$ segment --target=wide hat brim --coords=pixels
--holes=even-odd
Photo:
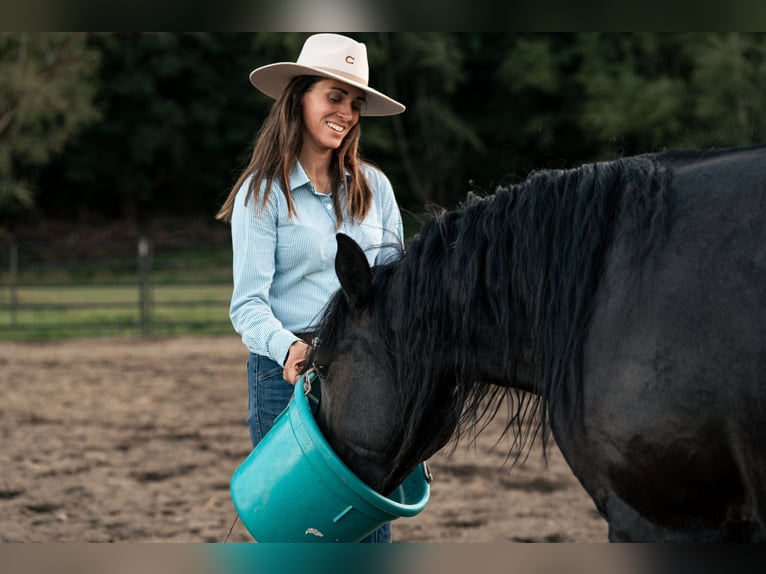
[[[316,76],[335,79],[363,90],[366,94],[366,102],[361,112],[361,116],[387,116],[399,114],[405,111],[405,106],[393,99],[362,83],[341,74],[336,74],[325,69],[288,62],[281,62],[260,67],[252,71],[249,77],[251,82],[258,90],[275,99],[279,98],[293,77],[305,75]]]

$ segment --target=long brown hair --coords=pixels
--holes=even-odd
[[[237,192],[250,176],[245,204],[253,196],[255,209],[263,209],[270,195],[275,180],[279,180],[288,205],[289,217],[296,215],[290,190],[289,177],[301,149],[304,126],[301,105],[303,97],[321,78],[317,76],[298,76],[291,81],[281,96],[273,105],[257,137],[249,164],[239,177],[216,216],[220,220],[230,223]],[[330,169],[332,190],[337,190],[344,179],[346,184],[345,211],[353,221],[360,221],[368,214],[372,201],[372,191],[360,167],[363,162],[359,156],[360,126],[359,121],[343,140],[341,146],[333,152]],[[332,194],[337,227],[342,224],[343,216],[338,193]],[[261,183],[265,180],[266,184],[261,198]],[[348,171],[350,178],[345,177]]]

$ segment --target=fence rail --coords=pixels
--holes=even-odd
[[[199,241],[153,241],[146,237],[130,242],[84,242],[56,244],[25,242],[0,242],[0,339],[45,338],[107,334],[222,333],[232,332],[227,310],[231,293],[231,255],[229,242]]]

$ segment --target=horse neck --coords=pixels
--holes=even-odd
[[[462,230],[455,221],[460,215],[445,214],[443,222],[433,222],[421,228],[421,234],[410,242],[406,256],[390,267],[376,271],[377,291],[386,295],[383,305],[376,305],[374,323],[381,326],[393,362],[394,378],[398,391],[404,428],[397,463],[407,467],[428,458],[448,442],[453,433],[474,416],[483,413],[485,400],[505,393],[495,385],[531,390],[531,369],[520,357],[524,356],[520,333],[526,331],[523,324],[514,324],[513,313],[506,300],[509,286],[483,284],[488,271],[479,264],[480,258],[490,260],[493,255],[465,249],[474,243],[464,225]]]
[[[470,211],[450,212],[421,232],[421,236],[411,243],[407,256],[409,262],[404,269],[406,292],[412,302],[404,312],[409,328],[413,349],[420,349],[420,356],[432,361],[429,374],[443,380],[453,380],[456,385],[481,382],[533,391],[530,343],[523,310],[528,305],[512,293],[526,294],[526,289],[516,285],[503,245],[511,231],[498,215],[491,215],[492,201],[482,200],[469,207]],[[471,223],[482,220],[485,225],[488,217],[493,217],[497,222],[481,229]]]

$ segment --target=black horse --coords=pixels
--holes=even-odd
[[[507,394],[513,407],[508,425],[519,453],[537,436],[550,441],[550,431],[572,470],[608,522],[611,541],[761,541],[766,535],[766,146],[734,150],[672,151],[585,165],[577,169],[536,172],[521,184],[503,188],[485,198],[475,198],[425,224],[399,259],[371,269],[357,244],[339,234],[336,268],[342,287],[325,310],[308,363],[320,374],[322,399],[316,419],[332,446],[353,471],[379,492],[387,492],[418,464],[475,424],[495,416],[500,399]]]

